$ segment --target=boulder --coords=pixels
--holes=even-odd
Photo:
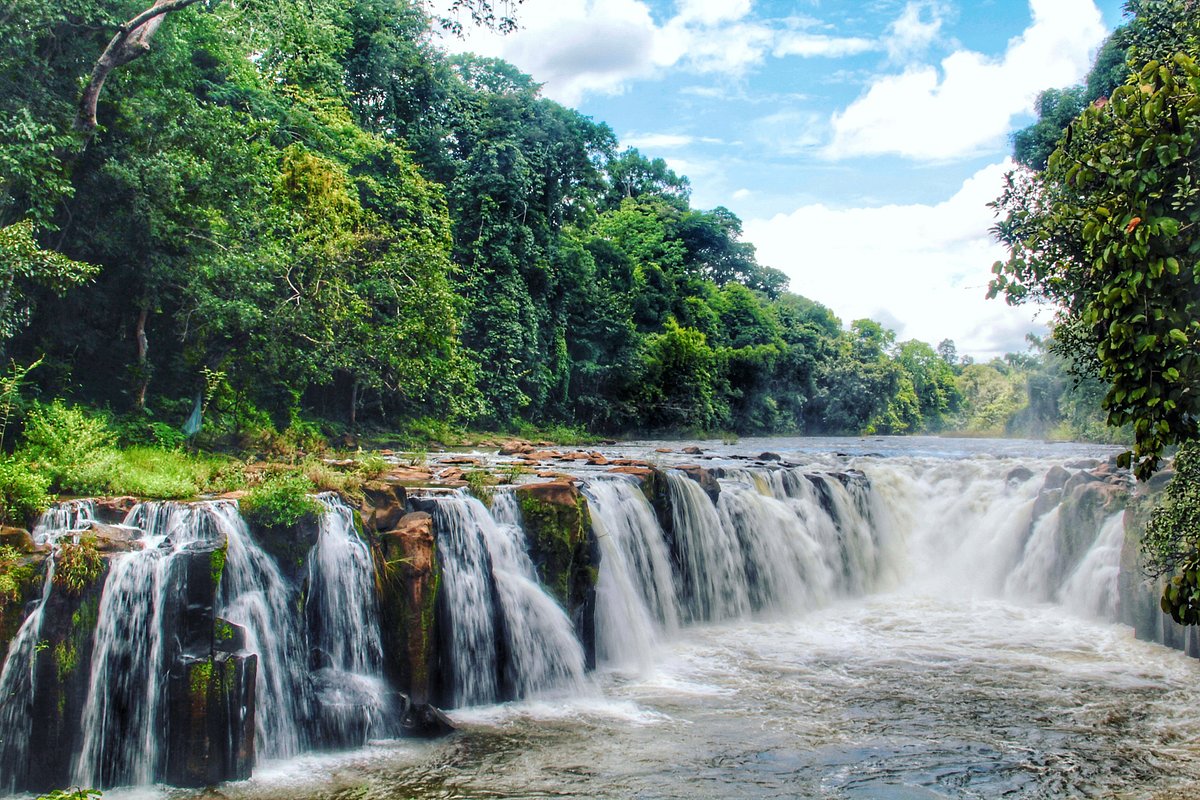
[[[445,458],[439,459],[440,463],[447,465],[476,466],[482,466],[481,460],[477,458],[468,456],[452,456]]]
[[[1017,466],[1010,470],[1006,477],[1006,481],[1011,484],[1018,483],[1022,483],[1028,480],[1034,476],[1034,472],[1030,469],[1024,466]]]
[[[777,453],[768,451],[762,453],[758,456],[758,460],[763,461],[773,461],[777,462],[782,460],[782,456]]]
[[[104,553],[119,553],[142,549],[143,545],[140,539],[142,533],[140,529],[130,526],[109,524],[92,521],[88,523],[86,528],[87,534],[94,537],[97,551]]]
[[[1042,491],[1058,489],[1062,489],[1070,478],[1071,474],[1069,471],[1061,466],[1055,465],[1047,472],[1042,485]]]
[[[401,720],[401,725],[405,734],[413,737],[429,739],[438,738],[451,734],[456,730],[451,720],[439,709],[427,703],[410,703]]]
[[[362,485],[362,499],[359,509],[364,529],[374,532],[385,531],[394,528],[406,512],[407,495],[404,487],[391,482],[379,481],[369,481]]]
[[[697,465],[688,464],[674,467],[701,485],[705,492],[715,505],[718,501],[720,490],[719,482],[712,472]]]
[[[131,510],[141,501],[137,498],[132,496],[122,496],[118,497],[105,497],[97,498],[94,502],[94,514],[97,519],[103,522],[114,523],[119,523],[123,521]]]
[[[11,547],[19,553],[26,554],[34,553],[37,549],[30,532],[23,528],[3,526],[0,529],[0,547]]]
[[[528,442],[518,440],[514,440],[503,443],[499,448],[498,455],[513,455],[531,451],[534,447]]]
[[[686,446],[679,451],[684,454],[693,455],[699,455],[703,453],[703,449],[698,446]]]

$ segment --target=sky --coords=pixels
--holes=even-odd
[[[654,0],[526,0],[515,9],[521,28],[509,36],[467,27],[463,40],[446,39],[446,48],[505,58],[543,84],[543,94],[613,128],[621,143],[667,163],[691,180],[693,208],[727,207],[739,216],[761,262],[787,273],[792,291],[829,306],[845,323],[868,316],[895,330],[899,340],[955,341],[959,353],[983,360],[1027,349],[1026,333],[1044,334],[1052,311],[985,299],[992,264],[1005,254],[988,233],[995,220],[987,204],[998,195],[1010,162],[1010,134],[1033,121],[1032,106],[1040,90],[1074,84],[1084,78],[1102,41],[1122,20],[1122,0]]]

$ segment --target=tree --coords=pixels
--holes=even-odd
[[[1164,447],[1196,436],[1200,402],[1200,298],[1197,268],[1200,240],[1200,68],[1191,56],[1179,53],[1168,62],[1150,61],[1104,105],[1093,105],[1080,115],[1042,173],[1013,175],[996,206],[1004,216],[993,230],[1010,251],[1009,260],[997,264],[989,295],[1004,295],[1011,304],[1038,297],[1060,305],[1065,316],[1079,322],[1081,357],[1096,359],[1099,377],[1110,387],[1103,401],[1111,425],[1133,425],[1135,445],[1121,460],[1145,480],[1158,466]]]

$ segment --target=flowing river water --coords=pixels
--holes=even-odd
[[[1200,797],[1200,662],[1161,645],[1137,641],[1129,628],[1113,622],[1121,534],[1118,515],[1103,521],[1084,554],[1063,571],[1061,549],[1030,517],[1043,477],[1053,465],[1110,457],[1111,447],[918,439],[762,440],[708,448],[723,467],[720,508],[676,521],[677,533],[704,555],[704,574],[683,587],[663,581],[660,546],[638,528],[655,524],[625,489],[597,473],[588,492],[609,568],[601,567],[597,670],[581,676],[572,642],[561,643],[561,614],[539,610],[523,635],[555,658],[528,669],[526,700],[490,703],[488,687],[468,686],[463,707],[450,711],[459,733],[436,742],[381,738],[350,752],[308,754],[260,763],[251,779],[200,792],[149,787],[106,791],[110,798],[215,797],[244,800],[475,798],[883,798]],[[495,602],[538,611],[543,601],[528,585],[511,504],[501,502],[473,529],[505,576]],[[734,455],[772,450],[811,473],[865,475],[869,492],[830,478],[792,483],[740,468]],[[750,587],[722,577],[722,531],[737,530],[743,571],[757,576]],[[448,499],[443,511],[464,525],[481,511],[474,501]],[[648,443],[611,448],[616,454],[673,460]],[[836,530],[818,520],[819,497],[839,521]]]

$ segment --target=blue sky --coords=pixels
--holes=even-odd
[[[1121,0],[796,0],[526,0],[517,10],[522,29],[509,37],[476,30],[446,46],[504,57],[544,84],[543,93],[611,126],[623,143],[666,161],[691,179],[695,207],[727,206],[741,217],[761,262],[786,271],[793,291],[828,305],[846,323],[867,315],[895,329],[900,339],[955,340],[960,352],[983,358],[1025,348],[1024,334],[1043,331],[1050,312],[984,300],[991,264],[1003,254],[987,234],[993,216],[985,204],[997,195],[1008,161],[1010,133],[1031,122],[1031,105],[1040,89],[1073,84],[1084,76],[1102,39],[1122,20]]]

